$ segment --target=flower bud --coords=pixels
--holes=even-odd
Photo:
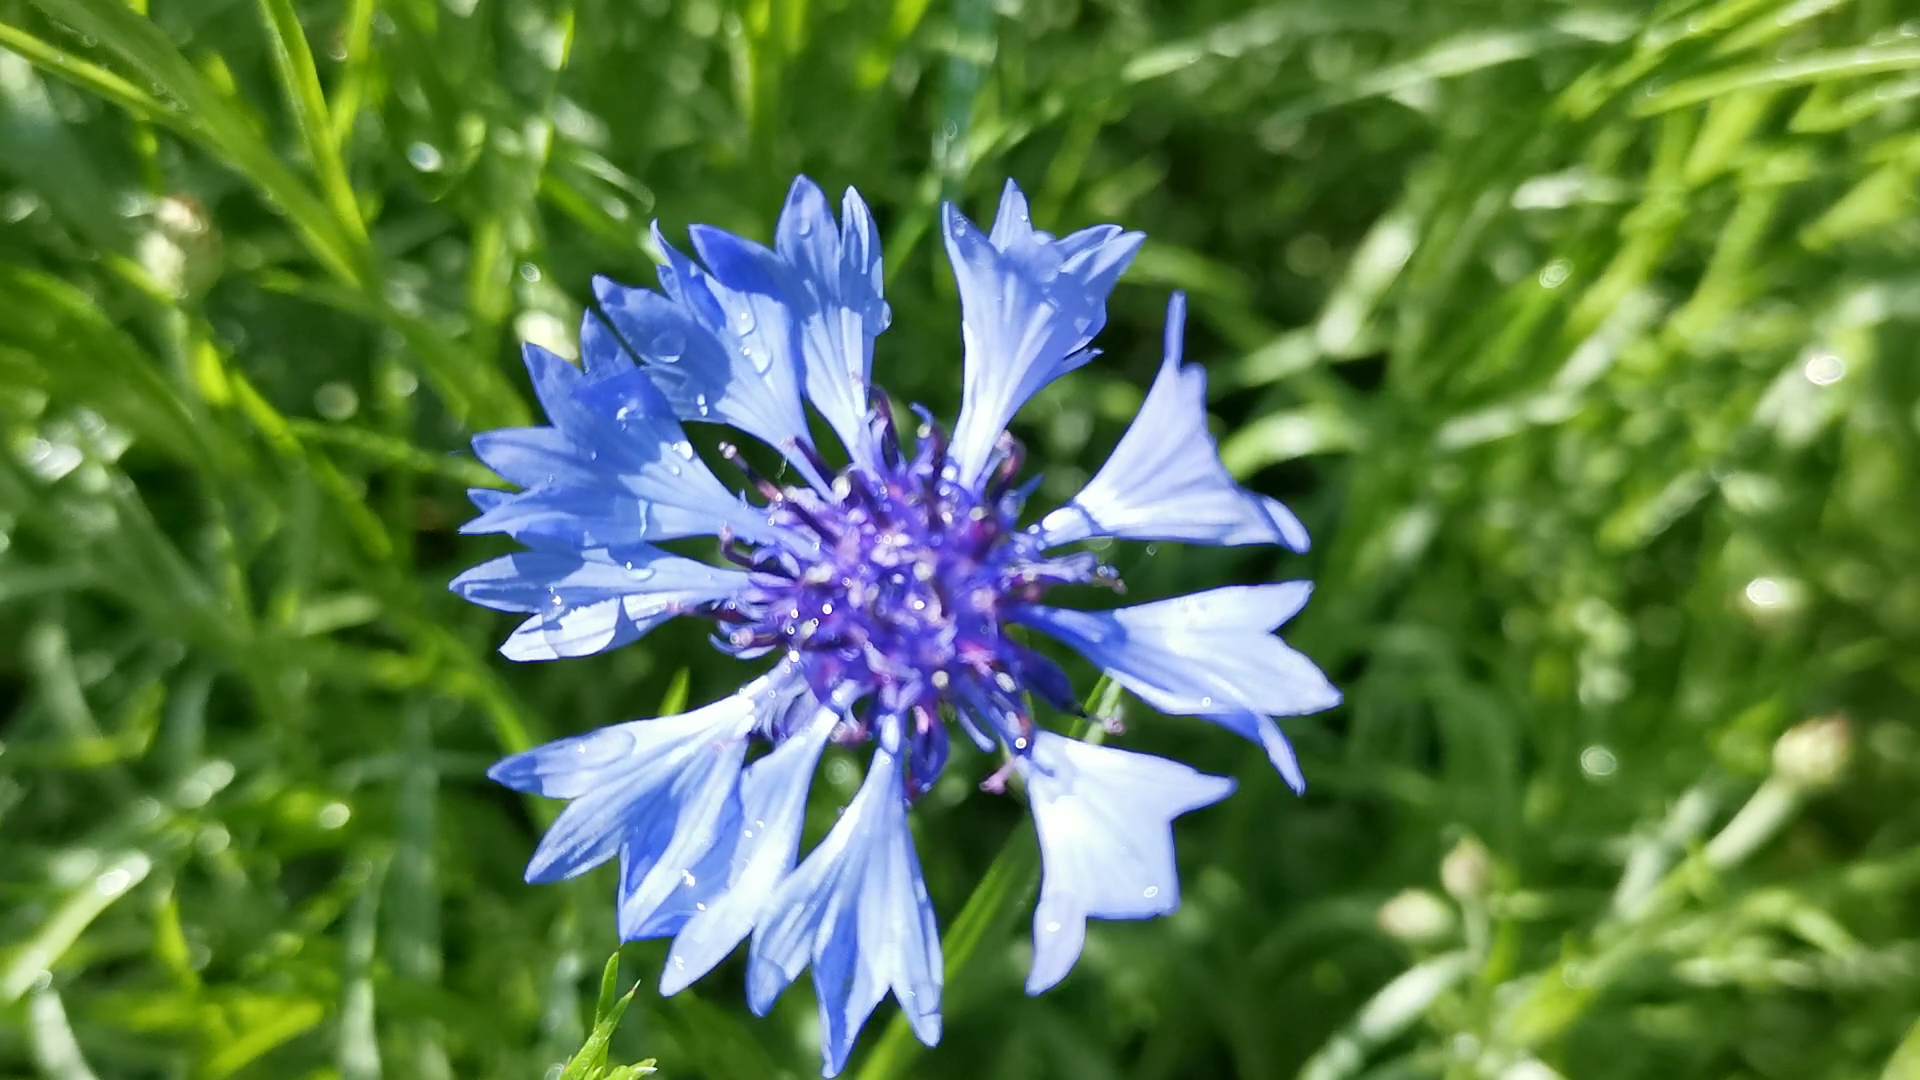
[[[1791,728],[1778,739],[1773,749],[1773,768],[1777,778],[1801,790],[1814,790],[1833,784],[1844,771],[1851,755],[1851,732],[1847,719],[1835,715],[1805,721]]]
[[[1440,876],[1443,887],[1454,898],[1462,901],[1479,897],[1485,893],[1492,873],[1492,855],[1476,837],[1468,836],[1459,841],[1443,859],[1440,870]]]
[[[1377,923],[1383,933],[1408,945],[1431,944],[1444,938],[1453,930],[1454,913],[1451,907],[1428,889],[1409,889],[1401,892],[1382,905],[1377,914]]]

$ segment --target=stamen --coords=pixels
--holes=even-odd
[[[946,466],[948,445],[947,434],[943,428],[927,414],[923,414],[923,423],[916,433],[921,442],[920,451],[925,458],[924,466],[934,477],[939,477]]]
[[[810,440],[800,439],[790,440],[795,447],[822,478],[833,475],[833,471]]]
[[[988,485],[987,492],[989,499],[996,501],[1004,495],[1024,465],[1025,453],[1023,445],[1008,432],[1002,432],[996,441],[995,450],[999,460],[994,479]]]
[[[871,402],[871,410],[880,423],[880,447],[884,464],[896,471],[905,466],[896,422],[890,398],[883,391],[874,395]]]
[[[792,574],[778,563],[761,558],[759,553],[736,537],[729,527],[723,526],[719,537],[722,555],[729,561],[748,570],[765,573],[792,581]]]
[[[1017,772],[1018,757],[1006,761],[991,774],[980,782],[979,786],[981,790],[994,795],[1002,795],[1006,793],[1008,780]]]
[[[744,457],[737,446],[729,442],[721,442],[718,449],[723,459],[740,471],[745,479],[771,503],[780,504],[787,501],[786,493],[757,471]]]

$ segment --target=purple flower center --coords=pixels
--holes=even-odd
[[[1057,707],[1073,709],[1072,695],[1047,692],[1067,682],[1054,666],[1004,634],[1015,613],[1057,585],[1104,584],[1119,588],[1118,578],[1090,553],[1053,558],[1017,523],[1028,491],[1014,486],[1022,458],[1017,442],[1003,436],[995,467],[978,490],[956,481],[946,458],[946,434],[930,421],[920,428],[912,456],[902,450],[888,409],[875,410],[882,445],[875,468],[853,464],[836,472],[809,452],[821,477],[832,476],[824,492],[812,487],[779,487],[753,472],[730,445],[721,452],[751,478],[781,539],[758,547],[728,536],[722,545],[730,560],[753,571],[750,588],[712,613],[729,627],[719,644],[743,658],[786,649],[822,701],[856,688],[870,703],[839,734],[845,742],[865,741],[880,717],[903,717],[914,750],[916,787],[929,786],[947,756],[940,708],[949,706],[984,750],[992,745],[984,730],[994,728],[1009,745],[1025,746],[1033,724],[1020,692],[1034,688]]]

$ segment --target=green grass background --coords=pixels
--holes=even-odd
[[[1053,499],[1072,493],[1117,437],[1155,369],[1166,293],[1192,294],[1188,357],[1209,367],[1223,455],[1239,476],[1297,507],[1318,541],[1310,557],[1126,547],[1108,553],[1138,595],[1307,575],[1319,589],[1290,636],[1348,691],[1343,709],[1289,723],[1312,786],[1297,800],[1249,747],[1207,726],[1129,711],[1126,743],[1241,777],[1237,796],[1180,824],[1186,907],[1168,921],[1098,926],[1073,977],[1040,1000],[1021,996],[1034,848],[1020,803],[974,790],[985,763],[963,757],[915,820],[950,959],[945,1042],[922,1054],[882,1007],[849,1076],[889,1078],[1862,1078],[1920,1077],[1920,344],[1920,5],[1884,0],[1557,3],[1540,0],[941,0],[0,0],[0,1076],[60,1080],[551,1078],[586,1040],[612,939],[611,878],[534,889],[519,872],[550,812],[485,782],[486,764],[540,740],[727,694],[742,676],[689,626],[604,657],[516,667],[491,652],[513,621],[455,601],[445,581],[504,545],[457,535],[466,486],[493,482],[464,449],[472,432],[530,418],[517,341],[566,342],[596,273],[652,284],[647,223],[712,222],[765,240],[794,173],[863,190],[883,226],[894,318],[877,369],[897,399],[957,410],[957,301],[932,227],[942,197],[983,215],[1011,175],[1054,230],[1115,220],[1152,237],[1115,296],[1104,359],[1041,396],[1016,423]],[[568,1076],[654,1058],[663,1077],[757,1080],[816,1072],[813,1002],[802,982],[765,1021],[745,1013],[737,958],[685,996],[657,998],[658,943],[626,947],[618,986],[647,982]],[[831,758],[814,793],[818,829],[858,782],[853,758]]]

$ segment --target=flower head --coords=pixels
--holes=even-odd
[[[1217,590],[1091,613],[1045,603],[1061,587],[1120,585],[1093,553],[1062,550],[1093,539],[1306,546],[1306,531],[1280,503],[1244,491],[1229,476],[1206,429],[1204,372],[1181,362],[1184,298],[1170,303],[1164,362],[1137,418],[1101,471],[1068,503],[1026,526],[1022,450],[1005,425],[1038,390],[1091,360],[1109,294],[1143,237],[1106,225],[1057,238],[1033,228],[1024,196],[1009,183],[989,234],[947,206],[943,226],[962,301],[965,401],[951,436],[924,413],[910,432],[870,381],[875,338],[887,328],[877,228],[858,194],[848,191],[837,222],[820,190],[804,177],[794,184],[771,249],[707,226],[690,230],[698,262],[664,242],[659,292],[595,282],[601,312],[583,321],[581,367],[529,345],[526,359],[549,426],[481,434],[475,452],[520,492],[474,491],[480,514],[464,531],[506,533],[529,549],[463,573],[452,588],[475,603],[528,615],[502,648],[519,661],[583,656],[628,643],[676,615],[712,619],[719,649],[772,665],[734,696],[680,715],[616,725],[507,758],[490,775],[513,789],[571,801],[529,863],[529,882],[558,881],[619,857],[619,927],[623,938],[673,937],[662,992],[677,993],[750,937],[749,1002],[760,1013],[809,965],[820,1002],[826,1076],[844,1067],[864,1020],[892,992],[924,1042],[940,1037],[940,940],[905,814],[948,765],[951,723],[987,753],[999,752],[1026,784],[1045,861],[1030,993],[1062,979],[1078,957],[1088,918],[1150,918],[1178,907],[1171,819],[1224,798],[1234,784],[1159,758],[1076,742],[1037,727],[1033,699],[1074,714],[1077,697],[1065,672],[1021,640],[1032,629],[1076,650],[1162,713],[1204,718],[1258,743],[1295,789],[1303,779],[1274,718],[1331,708],[1340,697],[1311,663],[1272,635],[1308,598],[1304,582]],[[810,779],[827,742],[874,745],[866,782],[823,841],[801,860],[798,846]],[[686,423],[727,424],[782,457],[793,483],[764,476],[732,442],[716,454],[751,494],[735,494],[686,437]],[[725,566],[665,551],[661,541],[714,537]],[[844,466],[814,444],[808,404],[842,442]]]

